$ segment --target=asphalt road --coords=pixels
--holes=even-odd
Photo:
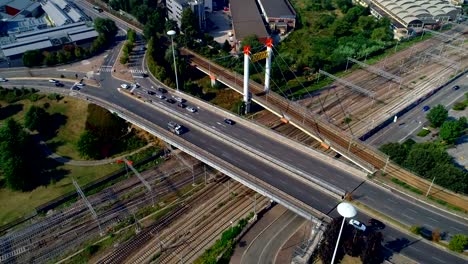
[[[305,220],[291,211],[287,210],[283,214],[259,233],[247,246],[246,250],[242,255],[240,262],[241,264],[260,263],[274,263],[277,255],[282,247],[293,234],[304,224]]]
[[[366,140],[368,142],[374,145],[379,146],[391,142],[402,142],[410,138],[418,139],[416,135],[423,127],[430,125],[426,118],[427,112],[424,112],[422,108],[427,105],[431,108],[439,104],[444,105],[448,110],[452,107],[454,103],[464,98],[464,94],[468,91],[468,74],[465,74],[423,102],[402,116],[398,118],[397,122],[391,124]],[[459,85],[461,89],[455,90],[451,89],[454,85]]]
[[[355,187],[359,186],[355,193],[355,199],[404,223],[419,225],[425,223],[431,224],[428,220],[429,218],[439,222],[438,227],[445,231],[450,230],[451,233],[468,233],[466,225],[443,216],[442,211],[438,214],[416,205],[391,193],[378,188],[370,184],[364,183],[359,179],[345,172],[331,168],[327,169],[327,165],[278,142],[270,142],[275,148],[276,153],[268,152],[278,157],[294,155],[297,159],[296,164],[308,165],[307,171],[314,171],[315,175],[327,178],[341,177],[347,185]],[[181,137],[223,159],[247,172],[323,212],[328,213],[333,217],[338,215],[334,209],[338,201],[322,192],[317,191],[315,187],[291,177],[268,163],[255,159],[224,142],[194,127],[190,123],[180,122],[191,130],[181,136]],[[118,93],[116,87],[120,83],[109,77],[104,76],[101,88],[89,87],[84,87],[80,93],[96,96],[120,106],[150,121],[154,124],[163,127],[174,118],[162,111],[156,111],[148,105],[134,100]],[[394,229],[387,227],[384,231],[385,243],[390,242],[398,245],[399,241],[408,241],[408,245],[402,246],[401,253],[422,263],[436,263],[432,257],[439,257],[447,263],[462,263],[462,259],[421,242]],[[249,139],[262,142],[267,139],[239,123],[223,131],[242,140]],[[219,129],[223,129],[223,123],[214,125],[213,120],[221,121],[223,116],[218,116],[201,108],[193,117],[205,122],[212,124]],[[7,85],[44,86],[50,86],[49,82],[34,80],[26,81],[12,80]],[[314,164],[326,168],[320,173],[316,172]],[[437,255],[427,254],[420,254],[420,251],[437,252]],[[362,221],[367,222],[368,217],[361,213]],[[182,111],[187,111],[172,104],[173,108]],[[72,86],[69,82],[67,86]]]

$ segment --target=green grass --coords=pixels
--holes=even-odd
[[[394,178],[392,178],[391,181],[415,193],[422,195],[423,193],[422,191],[416,188],[411,186],[404,182],[399,180],[400,179]]]
[[[450,209],[455,211],[462,212],[463,212],[463,209],[454,205],[450,204],[447,202],[434,197],[430,195],[427,197],[431,200],[436,202],[441,205],[445,206]]]
[[[429,133],[430,135],[430,130],[423,129],[417,133],[417,136],[422,137],[424,137],[428,135]]]
[[[6,188],[0,188],[0,216],[0,225],[3,225],[18,218],[32,213],[36,207],[75,189],[72,183],[72,178],[75,178],[80,185],[83,185],[106,175],[120,168],[121,165],[114,164],[106,165],[91,167],[79,167],[67,165],[63,165],[56,168],[66,173],[65,177],[55,183],[50,184],[47,186],[41,186],[29,192],[18,192],[12,191]]]

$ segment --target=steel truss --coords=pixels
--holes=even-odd
[[[337,77],[327,72],[320,70],[319,69],[319,73],[322,74],[323,74],[328,77],[356,91],[369,97],[373,98],[375,97],[375,93],[371,91],[369,91],[363,88],[345,80]]]

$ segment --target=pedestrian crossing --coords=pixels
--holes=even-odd
[[[139,69],[130,69],[130,72],[133,73],[146,73],[146,71]]]
[[[112,66],[101,66],[99,70],[97,71],[100,72],[111,72],[112,70]]]

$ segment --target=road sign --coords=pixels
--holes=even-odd
[[[268,51],[263,51],[252,55],[251,57],[251,61],[254,62],[264,59],[266,59],[268,56]]]

